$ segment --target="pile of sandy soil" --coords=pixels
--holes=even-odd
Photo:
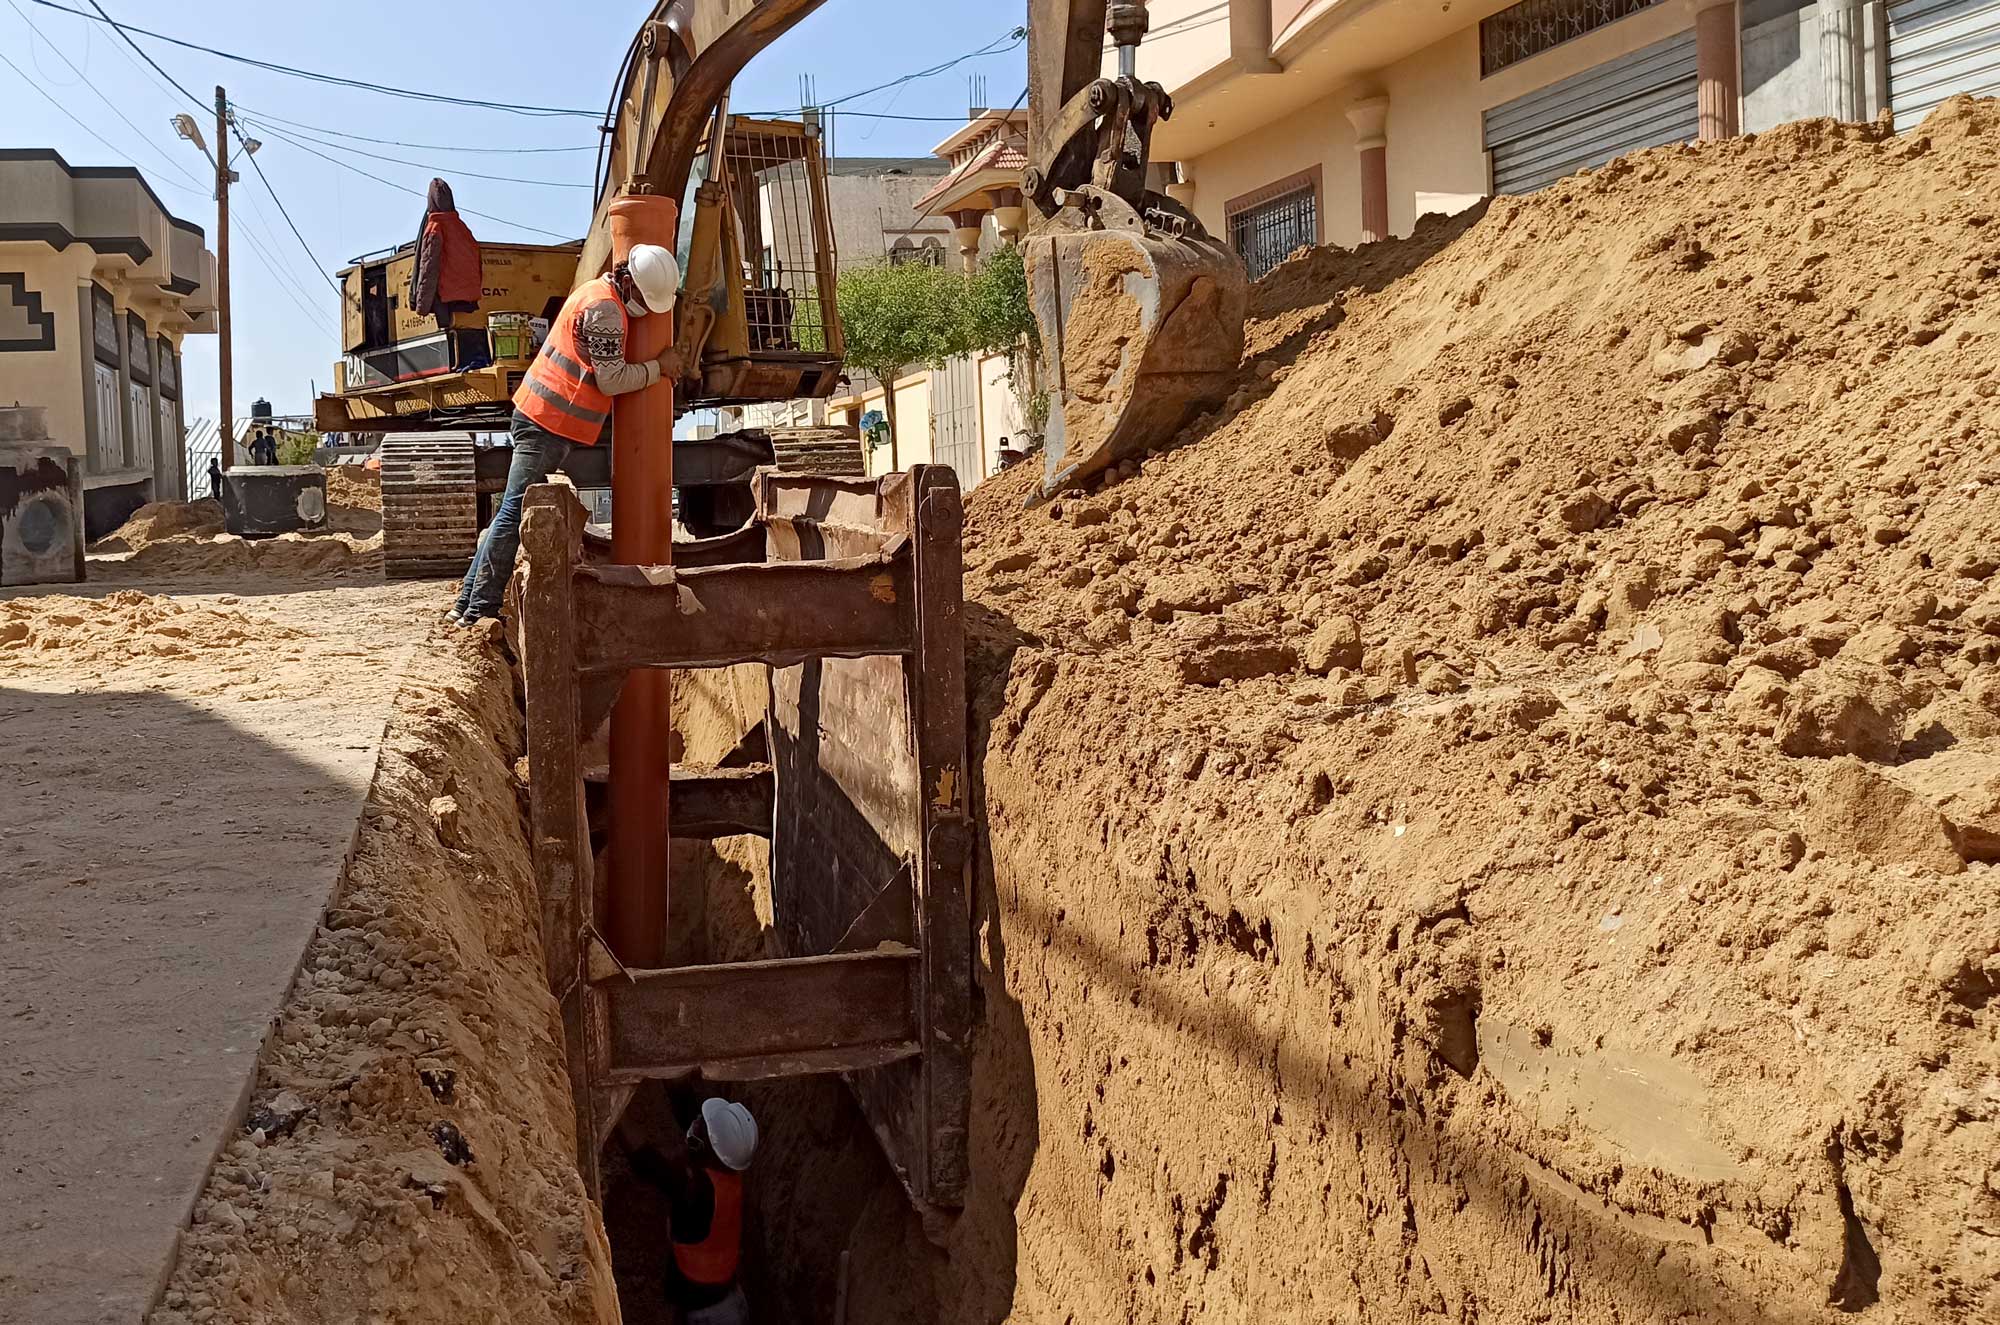
[[[289,534],[267,539],[248,540],[225,532],[221,504],[208,499],[186,503],[150,503],[140,508],[120,528],[90,547],[89,579],[115,582],[169,577],[222,578],[247,573],[281,579],[366,578],[380,575],[380,484],[357,480],[337,482],[330,470],[326,531],[309,534]]]
[[[2000,1298],[2000,740],[2000,105],[1955,99],[1912,134],[1810,121],[1739,141],[1649,151],[1393,243],[1299,257],[1260,285],[1241,390],[1165,452],[1089,491],[1024,510],[1025,466],[983,485],[970,499],[967,568],[984,910],[971,1200],[940,1258],[896,1252],[874,1283],[928,1282],[939,1320],[1669,1320],[1993,1321]],[[858,1283],[851,1320],[907,1319]],[[907,1225],[874,1235],[875,1255],[910,1244]]]
[[[510,676],[488,649],[464,639],[432,642],[435,657],[398,697],[355,853],[264,1050],[243,1133],[217,1161],[153,1325],[209,1321],[503,1321],[612,1325],[619,1317],[602,1224],[576,1173],[573,1122],[557,1007],[543,980],[536,893],[512,765],[522,740]]]
[[[93,556],[87,574],[93,581],[152,580],[164,577],[226,578],[257,574],[275,579],[378,578],[381,572],[379,533],[363,537],[344,531],[309,535],[287,534],[268,539],[248,540],[230,534],[173,536],[149,542],[126,556]]]
[[[358,465],[337,465],[327,467],[326,498],[329,506],[337,506],[359,511],[380,511],[382,506],[379,471],[367,469]]]
[[[57,594],[0,601],[0,670],[57,669],[80,676],[104,664],[124,665],[149,659],[180,658],[247,645],[272,648],[304,637],[298,629],[239,610],[223,602],[187,604],[172,598],[123,589],[96,600]]]
[[[196,501],[148,503],[140,507],[115,531],[91,546],[92,553],[135,553],[162,541],[173,539],[210,538],[225,533],[223,507],[211,498]]]

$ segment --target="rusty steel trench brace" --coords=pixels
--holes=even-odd
[[[560,1002],[581,1170],[591,1195],[605,1198],[607,1142],[628,1110],[640,1126],[678,1126],[666,1113],[669,1092],[684,1118],[701,1094],[804,1079],[844,1080],[857,1108],[909,1204],[940,1219],[963,1202],[970,1071],[971,959],[959,494],[949,471],[926,467],[877,480],[810,478],[763,471],[756,480],[757,537],[680,543],[675,567],[602,561],[571,489],[558,483],[530,490],[524,511],[522,571],[514,640],[524,680],[533,850],[548,984]],[[625,802],[605,793],[604,729],[617,762],[617,711],[632,677],[731,667],[765,674],[761,722],[714,766],[672,765],[670,809],[623,833],[655,836],[663,864],[670,843],[748,836],[767,838],[770,920],[763,951],[726,961],[685,932],[699,909],[677,891],[641,901],[663,924],[638,950],[663,954],[655,966],[633,966],[603,925]]]

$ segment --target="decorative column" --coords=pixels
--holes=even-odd
[[[1697,0],[1696,27],[1698,139],[1708,141],[1737,136],[1740,131],[1739,17],[1736,0]]]
[[[994,200],[993,215],[1002,245],[1013,246],[1017,244],[1025,222],[1024,198],[1019,188],[1001,188],[990,191]]]
[[[1174,178],[1166,187],[1166,192],[1169,197],[1191,211],[1193,210],[1196,187],[1194,169],[1190,161],[1171,162]]]
[[[1356,102],[1345,111],[1355,131],[1359,164],[1362,243],[1376,242],[1390,235],[1386,159],[1386,126],[1389,104],[1388,96],[1374,96]]]
[[[1873,118],[1868,103],[1865,73],[1865,10],[1860,0],[1818,0],[1820,56],[1825,113],[1836,120],[1856,122]]]
[[[953,226],[954,234],[966,272],[971,273],[977,269],[982,231],[983,210],[967,208],[949,213]]]

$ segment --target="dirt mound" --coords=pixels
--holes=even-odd
[[[122,664],[150,658],[189,657],[203,652],[229,650],[248,643],[273,644],[302,637],[298,630],[224,605],[193,604],[124,589],[98,599],[53,595],[0,601],[0,672],[38,668],[57,668],[80,675],[102,664]]]
[[[326,497],[328,505],[364,511],[380,511],[382,506],[379,471],[367,469],[358,465],[336,465],[327,468]]]
[[[511,765],[522,738],[509,675],[488,650],[434,640],[435,658],[399,698],[352,861],[265,1047],[244,1128],[215,1165],[153,1325],[209,1321],[439,1320],[612,1325],[619,1317],[602,1225],[579,1180],[559,1012],[543,978],[535,887]]]
[[[1295,258],[1259,285],[1241,389],[1168,452],[1119,469],[1098,489],[1024,510],[1026,466],[984,484],[969,502],[967,578],[987,902],[972,1201],[931,1279],[948,1318],[1097,1319],[1825,1320],[1866,1307],[1872,1320],[1974,1322],[2000,1314],[1999,913],[1986,820],[2000,766],[2000,469],[2000,105],[1958,98],[1911,134],[1814,121],[1731,142],[1649,151],[1394,243]]]
[[[207,538],[224,533],[224,513],[220,503],[211,499],[197,501],[150,503],[143,505],[114,532],[93,545],[90,550],[99,553],[137,552],[166,539],[197,537]]]
[[[94,557],[89,568],[90,579],[102,581],[147,580],[162,578],[220,578],[250,574],[279,579],[310,579],[372,577],[380,574],[380,533],[363,537],[346,531],[306,535],[288,534],[269,539],[247,540],[231,534],[173,536],[146,543],[126,556]]]

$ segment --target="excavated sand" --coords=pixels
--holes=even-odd
[[[467,636],[432,639],[430,656],[399,695],[354,855],[264,1050],[246,1124],[214,1169],[154,1325],[200,1322],[501,1321],[611,1325],[619,1315],[602,1224],[575,1170],[573,1121],[556,1006],[543,981],[535,888],[512,766],[522,738],[511,678],[495,654]]]
[[[1991,865],[2000,836],[2000,105],[1956,100],[1911,135],[1815,121],[1724,144],[1654,150],[1389,244],[1295,258],[1259,286],[1242,389],[1226,408],[1096,492],[1024,510],[1025,465],[970,498],[967,562],[983,904],[971,1202],[935,1255],[902,1219],[856,1224],[851,1321],[1785,1321],[1986,1322],[2000,1317],[2000,889]]]
[[[336,465],[327,467],[326,498],[329,506],[343,507],[358,511],[381,511],[380,472],[357,465]]]

